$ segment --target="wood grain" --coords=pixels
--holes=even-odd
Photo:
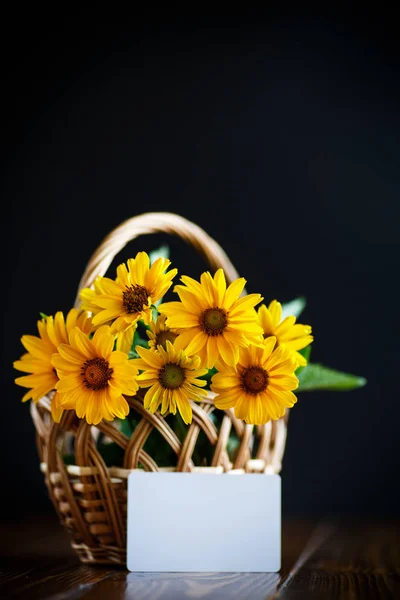
[[[315,541],[311,551],[306,547],[291,570],[280,584],[273,598],[288,600],[303,598],[352,600],[357,599],[393,599],[400,598],[400,537],[398,524],[362,522],[350,522],[337,525],[320,526],[314,533],[321,538]]]
[[[32,600],[94,600],[158,600],[169,599],[258,600],[341,599],[346,600],[393,599],[400,598],[400,540],[398,524],[359,522],[340,523],[284,520],[282,540],[283,556],[281,573],[277,574],[215,573],[195,573],[191,574],[161,573],[133,574],[120,567],[110,568],[82,566],[72,553],[65,533],[54,517],[42,518],[22,523],[9,523],[1,525],[0,548],[0,598]]]
[[[103,597],[119,600],[130,598],[137,600],[162,600],[167,599],[175,600],[199,598],[206,600],[218,600],[250,598],[256,600],[264,600],[272,595],[275,591],[280,579],[279,574],[240,574],[236,573],[226,574],[213,574],[197,573],[187,574],[171,573],[135,574],[131,573],[126,576],[122,574],[115,575],[102,582],[101,585],[93,586],[90,591],[83,596],[87,600],[96,600]],[[101,588],[101,595],[98,594]]]

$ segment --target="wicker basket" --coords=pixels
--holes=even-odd
[[[287,416],[281,420],[254,427],[236,418],[231,410],[225,412],[219,432],[210,416],[214,409],[212,392],[200,403],[192,403],[193,420],[182,443],[164,417],[157,413],[153,415],[144,409],[140,391],[136,397],[127,399],[140,420],[130,439],[109,422],[105,421],[94,427],[77,418],[73,411],[66,411],[58,425],[52,421],[50,410],[50,398],[45,397],[36,404],[31,403],[31,413],[36,429],[41,466],[50,495],[61,522],[71,535],[73,548],[82,562],[104,564],[126,564],[127,477],[139,464],[147,471],[202,471],[210,473],[234,472],[276,473],[280,472],[286,437]],[[168,213],[148,213],[127,220],[107,236],[91,258],[80,282],[79,289],[91,286],[98,275],[104,275],[117,253],[130,241],[142,234],[165,232],[177,235],[193,246],[205,257],[212,271],[223,267],[228,281],[238,278],[238,274],[221,247],[200,228],[182,217]],[[156,462],[144,449],[145,442],[155,428],[177,455],[176,467],[159,468]],[[103,433],[123,450],[124,457],[123,468],[107,467],[96,446],[98,434]],[[211,467],[194,466],[193,456],[198,438],[202,431],[212,452]],[[227,445],[233,427],[239,442],[234,461],[230,461]],[[62,449],[73,443],[76,465],[64,465]],[[80,302],[78,290],[76,305]]]

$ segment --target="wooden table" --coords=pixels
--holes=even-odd
[[[50,600],[94,599],[120,600],[241,599],[245,600],[272,599],[341,599],[400,598],[400,544],[399,527],[394,523],[362,522],[302,521],[286,520],[283,525],[283,566],[280,574],[180,574],[172,573],[132,574],[121,568],[111,567],[104,568],[81,565],[70,550],[68,538],[54,517],[39,518],[21,523],[6,523],[1,526],[0,547],[0,599],[6,600],[15,598]]]

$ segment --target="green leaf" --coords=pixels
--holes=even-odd
[[[227,444],[227,449],[229,457],[233,463],[237,455],[237,452],[240,446],[240,441],[235,430],[233,429],[232,428]]]
[[[169,259],[168,258],[170,257],[170,253],[169,248],[167,245],[163,245],[158,248],[154,250],[149,253],[150,262],[151,266],[157,259],[161,257]]]
[[[282,304],[282,320],[288,316],[293,315],[298,318],[303,311],[306,305],[306,300],[303,296],[295,299],[290,302]]]
[[[76,463],[75,455],[73,454],[64,454],[63,457],[64,464],[69,465],[75,465]]]
[[[97,446],[98,450],[104,461],[108,467],[115,466],[121,466],[122,468],[123,463],[124,453],[123,449],[115,443],[111,442],[112,443],[99,443]]]
[[[176,455],[169,444],[157,429],[153,429],[146,441],[143,448],[152,458],[156,462],[159,467],[167,467],[176,465]]]
[[[308,346],[300,350],[299,351],[300,355],[301,353],[306,359],[308,363],[310,358],[312,346],[310,343]]]
[[[129,438],[131,437],[133,430],[132,424],[129,419],[130,418],[127,418],[123,419],[118,419],[118,421],[120,428],[121,433],[122,433]]]
[[[47,319],[49,315],[46,314],[42,312],[39,313],[41,318],[43,319]]]
[[[159,312],[157,307],[162,303],[163,299],[164,298],[160,298],[151,306],[152,314],[152,320],[156,322],[159,315]]]
[[[133,343],[133,347],[136,348],[136,346],[140,346],[143,347],[148,348],[148,339],[145,339],[139,336],[138,334],[136,337],[136,331]]]
[[[179,412],[177,412],[173,419],[173,426],[172,424],[173,429],[177,436],[180,440],[182,442],[184,441],[187,433],[188,427],[184,422]]]
[[[367,383],[366,379],[362,377],[334,370],[319,364],[311,364],[307,365],[300,373],[296,373],[299,380],[299,387],[297,391],[327,390],[338,391],[343,391],[350,390],[362,387]]]
[[[305,357],[307,361],[308,364],[309,362],[309,361],[311,353],[311,344],[308,346],[298,351],[301,355]],[[295,372],[297,377],[299,376],[299,374],[308,366],[302,367],[304,366],[299,366]]]
[[[139,328],[135,331],[133,340],[132,347],[128,355],[129,359],[135,358],[139,358],[139,355],[135,348],[138,346],[148,348],[148,339],[142,338],[140,333]]]
[[[200,378],[201,379],[205,379],[207,382],[207,388],[210,389],[211,381],[213,375],[217,373],[217,370],[214,366],[212,369],[208,370],[208,373],[207,373]]]

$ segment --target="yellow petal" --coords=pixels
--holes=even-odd
[[[61,343],[68,343],[68,340],[66,328],[64,316],[62,312],[58,311],[55,315],[54,320],[54,325],[56,336],[56,345],[59,345]]]
[[[173,306],[169,308],[169,312],[173,309],[177,310],[179,314],[182,309],[195,315],[197,315],[204,311],[209,305],[203,295],[194,294],[193,290],[183,286],[177,285],[174,290],[179,296],[181,302],[171,302],[166,304],[172,304]]]
[[[21,341],[24,346],[34,357],[44,361],[48,361],[50,356],[56,349],[56,347],[51,347],[50,345],[46,345],[41,339],[35,336],[25,335],[21,337]]]
[[[30,373],[35,373],[48,372],[48,364],[38,359],[34,359],[32,356],[32,359],[26,359],[14,361],[13,366],[17,370]]]
[[[59,402],[59,394],[55,393],[51,401],[51,414],[53,419],[55,423],[59,423],[63,414],[64,410],[62,407]]]
[[[131,350],[132,346],[136,327],[132,326],[125,331],[118,334],[116,347],[118,351],[124,352],[128,354]]]
[[[273,351],[276,344],[276,337],[274,336],[270,336],[264,340],[263,347],[264,345],[263,354],[263,361],[265,361]]]
[[[64,360],[77,366],[81,366],[86,360],[86,356],[81,352],[75,348],[67,344],[61,344],[58,348],[58,353]],[[53,361],[54,354],[51,360]]]
[[[206,345],[208,336],[204,332],[200,331],[196,333],[190,342],[185,351],[187,355],[194,355],[199,354],[202,348]],[[180,350],[180,345],[182,342],[182,340],[179,340],[180,335],[175,342],[175,347]]]
[[[247,281],[243,278],[238,278],[230,284],[225,293],[225,299],[224,306],[228,311],[232,307],[233,303],[237,301],[241,294]]]
[[[190,402],[185,395],[185,394],[180,391],[182,390],[176,389],[174,394],[174,398],[176,402],[177,407],[180,413],[185,424],[191,423],[192,419],[192,408]]]
[[[76,327],[71,330],[69,337],[71,346],[77,350],[87,359],[91,359],[96,357],[96,353],[92,343],[87,336],[83,333]]]
[[[61,378],[56,384],[56,389],[60,392],[62,392],[74,389],[83,386],[83,377],[73,374],[72,375],[68,375]]]
[[[121,310],[117,308],[107,309],[101,311],[93,317],[92,322],[95,327],[99,326],[109,322],[121,315]]]
[[[203,289],[204,294],[207,299],[209,306],[211,307],[215,306],[216,299],[215,296],[215,291],[214,282],[209,272],[206,272],[201,275],[200,279],[201,285]]]
[[[296,320],[296,317],[295,317],[291,315],[287,317],[280,323],[276,329],[276,333],[277,337],[282,338],[286,335],[287,332],[292,330]]]
[[[220,336],[218,340],[218,348],[222,359],[227,365],[232,366],[236,365],[238,361],[238,348],[234,348],[227,339],[222,336]],[[211,365],[211,361],[207,360],[207,365],[210,370],[214,364]]]
[[[151,387],[146,393],[144,397],[144,408],[149,409],[152,400],[154,395],[158,395],[161,393],[161,389],[159,384],[157,383]]]
[[[275,327],[280,323],[282,315],[282,307],[280,303],[276,300],[273,300],[269,305],[268,309],[270,313],[272,321]]]
[[[82,389],[80,387],[72,390],[69,390],[65,392],[57,392],[59,404],[65,409],[74,409],[76,406],[80,397],[87,394],[88,390],[87,391],[85,387],[85,392],[82,392]]]
[[[226,281],[224,272],[222,268],[219,268],[216,272],[214,276],[214,280],[216,289],[216,302],[217,306],[223,306],[225,296],[226,288]]]
[[[46,373],[28,375],[16,378],[15,381],[16,384],[26,388],[34,388],[39,386],[48,388],[46,393],[52,390],[57,382],[58,378],[51,371]]]
[[[217,395],[214,400],[214,403],[217,409],[226,410],[232,408],[236,405],[238,398],[237,394],[229,393],[224,393]]]
[[[275,326],[270,312],[264,304],[259,307],[258,312],[258,321],[261,326],[263,330],[263,334],[267,336],[275,334]]]
[[[101,419],[101,413],[99,409],[98,394],[94,389],[90,395],[86,403],[85,410],[85,417],[88,424],[97,424]]]
[[[163,364],[161,357],[156,353],[142,347],[138,346],[137,345],[136,349],[139,355],[147,364],[156,369],[161,368]]]
[[[260,294],[247,294],[237,300],[231,308],[229,313],[232,317],[243,312],[248,311],[260,302],[261,302],[263,298]],[[254,318],[257,319],[257,313],[255,313]]]
[[[95,333],[92,340],[92,343],[97,353],[97,355],[107,360],[109,356],[113,350],[114,342],[114,338],[111,334],[110,327],[106,326],[101,326]]]
[[[217,361],[219,357],[219,353],[218,344],[216,336],[209,335],[207,342],[207,354],[209,358],[210,363],[208,363],[214,366]],[[210,369],[213,367],[209,367]]]

